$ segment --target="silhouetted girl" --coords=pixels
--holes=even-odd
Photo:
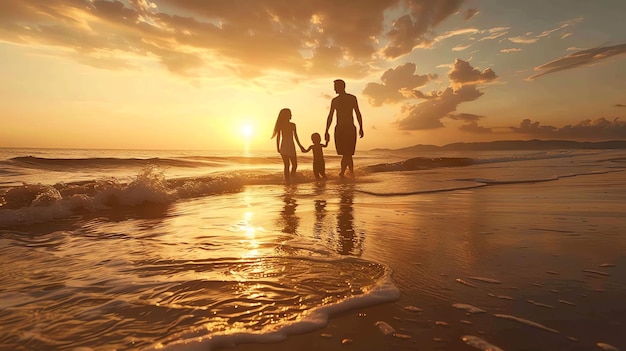
[[[292,114],[290,109],[285,108],[280,111],[276,122],[272,137],[273,138],[277,136],[276,142],[277,150],[281,155],[284,165],[284,174],[286,183],[290,184],[293,177],[295,177],[297,166],[297,159],[294,138],[300,148],[303,149],[298,137],[295,124],[290,121]]]

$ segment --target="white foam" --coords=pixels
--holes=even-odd
[[[554,306],[542,303],[537,302],[532,300],[526,300],[527,302],[535,305],[541,307],[553,309],[554,307]]]
[[[184,198],[215,194],[228,191],[233,191],[241,187],[240,182],[237,178],[211,178],[203,179],[170,181],[166,180],[163,172],[153,167],[144,168],[130,183],[123,183],[116,179],[108,179],[96,180],[81,184],[71,184],[59,183],[53,186],[38,184],[26,184],[10,189],[5,195],[6,204],[0,208],[0,227],[22,225],[29,225],[69,217],[78,213],[121,207],[141,206],[145,204],[168,204]]]
[[[470,313],[485,313],[486,311],[472,305],[460,303],[456,303],[452,305],[452,306],[456,308],[465,310]]]
[[[606,343],[598,342],[596,345],[600,348],[606,351],[619,351],[619,349],[611,345]]]
[[[597,266],[601,267],[614,267],[617,265],[610,263],[604,263]]]
[[[422,312],[422,309],[419,308],[415,306],[409,305],[411,306],[405,306],[404,309],[411,312]]]
[[[398,333],[394,333],[393,336],[397,338],[408,340],[408,339],[412,339],[412,336],[411,336],[407,334]]]
[[[594,270],[589,269],[585,269],[582,271],[589,273],[600,275],[606,276],[610,276],[610,274],[605,272]]]
[[[554,329],[545,326],[535,322],[521,318],[509,315],[501,314],[496,314],[493,316],[500,318],[513,320],[523,324],[554,333],[559,334],[560,332]]]
[[[459,283],[467,286],[476,288],[476,285],[473,284],[462,279],[458,278],[454,280]]]
[[[492,284],[501,284],[501,281],[495,279],[480,277],[470,277],[468,278],[477,281],[479,281]]]
[[[184,335],[180,335],[178,340],[166,345],[157,344],[152,348],[170,351],[202,351],[248,343],[271,343],[283,341],[290,335],[307,333],[323,327],[328,323],[328,317],[345,311],[392,301],[399,299],[399,291],[393,283],[388,271],[384,278],[362,295],[354,296],[333,304],[326,305],[307,311],[301,315],[298,320],[272,326],[258,332],[235,329],[228,332],[213,334],[203,328],[190,331]]]
[[[396,333],[395,329],[387,323],[383,321],[377,321],[375,324],[383,335],[392,335]]]
[[[491,293],[488,293],[488,296],[495,298],[509,300],[514,300],[514,298],[506,295],[495,295]]]
[[[463,341],[470,346],[485,351],[504,351],[504,350],[496,346],[491,344],[483,339],[476,336],[468,335],[466,335],[462,337]]]

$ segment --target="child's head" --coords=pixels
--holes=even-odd
[[[321,143],[321,137],[319,133],[314,133],[311,135],[311,139],[314,144],[318,144]]]

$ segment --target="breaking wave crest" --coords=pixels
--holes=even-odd
[[[108,179],[71,183],[58,183],[54,185],[34,184],[26,184],[8,189],[2,196],[2,210],[0,210],[0,227],[30,224],[68,217],[74,214],[121,207],[139,206],[146,204],[169,204],[181,199],[239,191],[244,185],[241,177],[229,177],[223,176],[199,178],[167,180],[163,172],[153,167],[147,167],[130,182],[125,183],[115,179]]]

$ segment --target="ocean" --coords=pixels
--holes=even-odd
[[[626,168],[626,150],[441,151],[419,154],[389,150],[357,151],[355,158],[355,177],[338,178],[339,158],[326,148],[327,181],[314,181],[311,155],[300,155],[296,185],[283,185],[282,161],[276,152],[137,150],[5,149],[0,150],[0,350],[209,350],[250,343],[278,342],[298,334],[313,332],[325,327],[331,317],[369,307],[392,304],[408,294],[422,294],[445,299],[447,290],[485,283],[500,283],[507,277],[503,272],[496,276],[476,270],[473,282],[464,275],[438,272],[420,257],[410,261],[395,261],[393,249],[402,238],[417,242],[416,233],[439,237],[456,235],[449,230],[423,225],[410,217],[418,212],[435,218],[449,211],[436,203],[454,203],[453,216],[465,210],[467,195],[520,185],[534,195],[533,189],[557,189],[565,179],[604,179],[620,182]],[[607,244],[616,250],[601,253],[623,261],[624,240],[609,231]],[[441,246],[438,251],[454,265],[467,248],[452,249]],[[624,281],[610,282],[608,292],[625,293]],[[625,194],[608,194],[612,206],[619,206]],[[484,335],[462,344],[479,349]],[[455,301],[489,306],[488,301],[477,297],[471,301]],[[552,234],[567,230],[550,222]],[[624,228],[623,219],[612,224],[616,232]],[[444,276],[450,276],[450,285],[437,285]],[[597,269],[587,269],[604,280]],[[516,322],[528,318],[507,318]],[[437,281],[424,282],[436,275]]]

